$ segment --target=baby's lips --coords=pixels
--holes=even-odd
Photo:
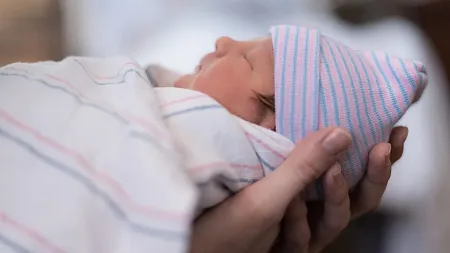
[[[197,73],[199,73],[202,69],[203,68],[201,64],[198,64],[195,68],[194,72]]]
[[[202,57],[202,58],[199,63],[199,67],[200,65],[203,69],[204,66],[207,66],[217,58],[217,56],[215,52],[210,52],[212,53],[209,53]]]

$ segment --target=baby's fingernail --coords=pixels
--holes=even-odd
[[[386,150],[387,150],[385,154],[385,161],[386,167],[389,167],[391,163],[391,157],[390,159],[391,151],[391,144],[387,143],[387,147]]]
[[[351,137],[348,132],[342,129],[338,128],[333,131],[323,140],[322,145],[326,150],[333,154],[336,154],[340,152],[348,146],[351,140]]]

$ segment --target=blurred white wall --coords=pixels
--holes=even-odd
[[[442,88],[445,80],[440,66],[427,40],[415,26],[405,20],[393,19],[362,27],[351,27],[339,20],[329,13],[327,1],[306,0],[302,1],[286,0],[221,1],[205,0],[182,1],[172,0],[127,0],[127,5],[120,0],[79,0],[77,1],[65,1],[68,52],[83,55],[101,56],[122,53],[133,55],[141,64],[160,63],[182,72],[191,71],[203,54],[212,50],[216,38],[225,35],[240,39],[249,39],[267,34],[268,25],[284,23],[299,24],[319,28],[325,33],[355,48],[386,51],[396,55],[423,61],[429,69],[429,86],[419,103],[410,110],[400,123],[409,127],[410,133],[403,159],[393,168],[392,177],[381,207],[405,214],[407,222],[393,225],[387,251],[396,253],[409,252],[438,252],[431,249],[436,231],[433,218],[436,214],[434,194],[442,189],[442,181],[437,181],[450,166],[450,113],[447,109],[446,96]]]

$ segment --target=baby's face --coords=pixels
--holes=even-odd
[[[195,73],[183,76],[175,83],[175,87],[186,88],[196,90],[206,94],[214,98],[233,114],[253,123],[271,129],[275,129],[274,96],[274,66],[272,41],[270,36],[250,41],[236,41],[226,37],[219,38],[216,42],[216,51],[204,56],[197,67]]]

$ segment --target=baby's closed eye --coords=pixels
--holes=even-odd
[[[261,104],[269,109],[273,112],[275,112],[275,102],[274,95],[265,95],[255,92],[257,98]]]

